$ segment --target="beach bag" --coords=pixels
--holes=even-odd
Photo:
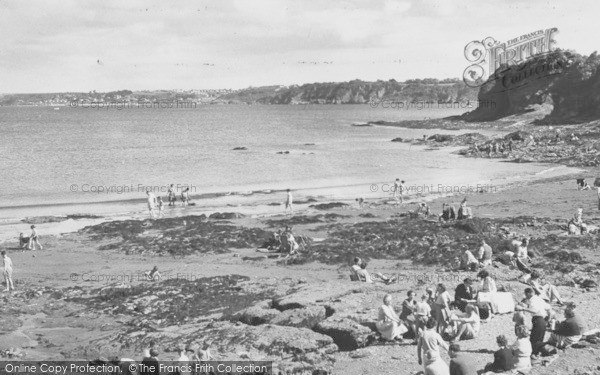
[[[489,318],[490,314],[490,310],[486,307],[487,308],[479,308],[479,313],[480,319],[484,320]]]

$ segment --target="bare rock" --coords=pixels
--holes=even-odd
[[[341,350],[353,350],[367,346],[376,339],[376,334],[372,330],[361,324],[351,319],[347,318],[335,319],[337,318],[330,318],[316,325],[314,329],[317,332],[330,336],[340,349]]]

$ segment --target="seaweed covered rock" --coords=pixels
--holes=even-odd
[[[240,213],[230,212],[226,212],[222,213],[218,212],[216,212],[212,214],[207,218],[214,220],[230,220],[235,219],[242,218],[245,216],[244,215]]]

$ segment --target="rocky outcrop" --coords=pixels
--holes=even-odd
[[[243,218],[244,216],[243,214],[234,212],[227,212],[219,213],[221,212],[216,212],[212,214],[207,218],[214,220],[230,220],[234,219]]]
[[[376,340],[376,333],[368,327],[348,318],[338,318],[332,317],[314,326],[314,330],[324,334],[333,338],[333,340],[341,350],[353,350],[364,347]]]
[[[237,312],[230,318],[234,321],[239,321],[249,325],[260,325],[265,324],[271,322],[271,320],[279,315],[280,311],[271,307],[271,300],[267,300]]]
[[[537,119],[537,124],[555,124],[578,123],[600,119],[600,58],[595,53],[588,57],[567,51],[557,50],[548,54],[540,55],[513,67],[501,66],[495,72],[481,87],[478,94],[478,108],[461,116],[463,120],[473,122],[497,120],[512,115],[522,114],[532,110],[538,105],[548,105],[553,108],[550,113]]]
[[[321,322],[326,319],[326,309],[322,306],[310,306],[303,308],[286,310],[274,316],[270,321],[271,324],[286,326],[312,329]]]

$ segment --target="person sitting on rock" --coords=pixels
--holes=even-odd
[[[565,316],[565,320],[559,323],[551,334],[549,341],[545,344],[555,347],[559,349],[563,349],[579,342],[580,341],[585,330],[585,324],[575,312],[576,305],[570,303],[565,310],[564,314]]]
[[[376,327],[378,331],[384,339],[389,341],[396,340],[402,341],[402,335],[408,331],[407,327],[403,323],[400,318],[396,313],[392,305],[392,295],[386,294],[383,300],[383,305],[380,306],[378,314],[378,320],[376,323]]]
[[[531,274],[528,284],[531,286],[535,293],[547,302],[550,303],[556,300],[556,301],[559,306],[563,304],[562,300],[558,291],[556,287],[545,281],[538,272],[534,270]]]
[[[529,242],[527,238],[523,238],[521,242],[517,247],[516,254],[514,258],[515,266],[521,271],[525,274],[531,274],[531,269],[525,264],[531,262],[531,258],[529,257],[528,250],[528,246]],[[515,244],[515,241],[512,242]]]
[[[587,226],[582,220],[582,214],[583,210],[582,208],[578,208],[572,219],[568,222],[569,234],[582,234],[587,232]]]
[[[467,304],[464,316],[459,316],[453,315],[450,320],[454,323],[457,323],[457,332],[452,341],[467,340],[476,338],[480,330],[481,322],[478,309],[475,305],[471,304]]]
[[[465,250],[463,254],[462,265],[463,263],[463,269],[466,270],[474,271],[478,268],[480,264],[473,254],[470,250]]]
[[[145,272],[146,279],[150,281],[158,281],[162,279],[162,277],[161,275],[158,271],[158,267],[156,266],[155,265],[151,271],[149,271]]]
[[[442,207],[442,213],[440,216],[440,221],[447,221],[456,219],[456,211],[454,207],[449,204],[445,203],[444,203]]]
[[[493,252],[491,247],[486,243],[484,239],[481,239],[478,253],[478,257],[479,261],[481,264],[481,266],[486,267],[491,265],[492,263]]]
[[[367,283],[380,282],[387,284],[393,283],[397,279],[394,277],[388,277],[378,272],[371,274],[366,270],[368,263],[361,261],[360,266],[361,269],[356,272],[359,278],[359,280]]]

